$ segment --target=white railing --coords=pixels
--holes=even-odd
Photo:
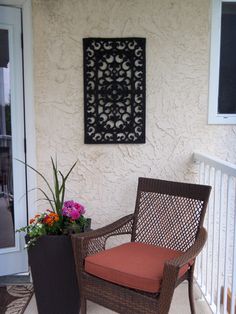
[[[225,313],[235,314],[236,282],[236,165],[230,163],[208,155],[194,152],[193,156],[194,162],[198,164],[199,183],[202,184],[212,185],[212,190],[205,221],[205,226],[208,232],[208,240],[201,254],[197,259],[195,275],[198,284],[213,313],[220,314]]]

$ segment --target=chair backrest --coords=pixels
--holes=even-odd
[[[209,198],[211,187],[209,186],[193,184],[175,182],[146,178],[139,178],[135,212],[135,216],[132,237],[132,241],[141,242],[177,250],[186,251],[194,242],[199,229],[203,222],[207,204]]]

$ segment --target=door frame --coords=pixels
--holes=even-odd
[[[0,0],[0,5],[10,6],[17,7],[22,9],[22,17],[23,39],[23,63],[24,73],[23,77],[24,85],[24,95],[25,117],[26,148],[26,159],[28,164],[36,168],[36,145],[35,118],[34,99],[33,64],[33,44],[32,21],[32,0]],[[37,198],[37,192],[35,189],[37,186],[37,181],[36,174],[32,171],[27,171],[27,187],[28,191],[32,191],[28,195],[28,214],[29,218],[34,216],[37,210],[36,204]]]

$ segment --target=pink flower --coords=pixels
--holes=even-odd
[[[71,201],[65,201],[63,206],[62,211],[63,216],[65,216],[73,220],[76,220],[80,218],[80,216],[84,214],[85,213],[85,209],[84,206],[78,203],[73,201],[74,200],[69,200]]]

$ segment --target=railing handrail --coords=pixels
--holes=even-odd
[[[232,163],[228,162],[216,157],[210,156],[212,155],[205,154],[198,152],[194,152],[193,155],[193,161],[196,162],[203,162],[211,166],[216,168],[216,170],[220,170],[221,172],[226,174],[230,176],[235,176],[236,178],[236,165]]]

